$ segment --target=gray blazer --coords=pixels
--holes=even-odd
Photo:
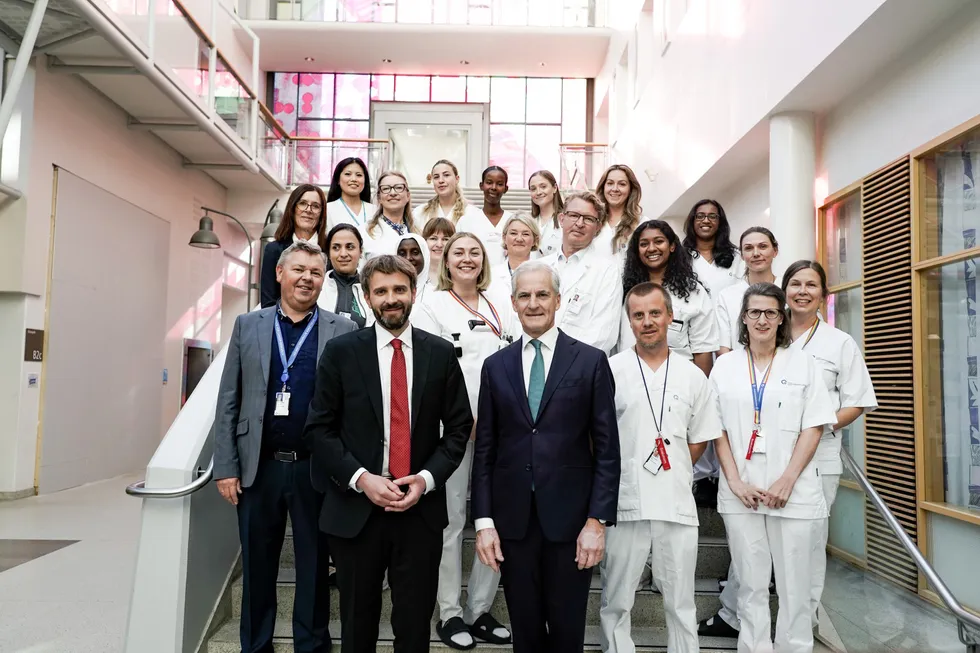
[[[254,481],[257,472],[267,397],[276,306],[243,314],[237,317],[229,344],[219,389],[214,422],[214,479],[239,478],[243,487],[249,487]],[[318,312],[318,358],[327,341],[339,335],[358,330],[354,322],[323,309]]]

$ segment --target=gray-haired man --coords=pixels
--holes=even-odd
[[[293,616],[294,647],[297,652],[322,653],[330,650],[331,642],[327,627],[329,618],[328,553],[317,524],[323,496],[313,488],[310,477],[310,454],[302,442],[302,434],[314,389],[317,362],[326,342],[336,336],[356,330],[355,323],[315,306],[324,280],[326,259],[318,246],[300,240],[281,254],[276,270],[282,298],[275,306],[238,316],[229,342],[216,410],[214,429],[214,472],[220,494],[237,508],[243,556],[243,584],[241,642],[243,653],[271,651],[276,614],[276,584],[287,515],[291,517],[296,563],[296,594]]]

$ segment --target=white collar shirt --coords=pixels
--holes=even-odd
[[[537,339],[542,343],[541,351],[544,365],[545,381],[547,379],[555,353],[559,331],[557,326],[553,326]],[[525,332],[522,336],[522,347],[521,351],[524,386],[526,394],[529,389],[531,369],[536,353],[535,348],[531,343],[532,337]]]

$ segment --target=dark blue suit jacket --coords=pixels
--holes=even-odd
[[[532,500],[536,502],[537,514],[544,536],[551,542],[575,541],[589,516],[612,524],[616,521],[621,462],[612,375],[604,352],[573,339],[560,331],[537,419],[532,421],[524,384],[521,339],[486,359],[482,372],[472,475],[472,518],[492,518],[501,539],[523,539],[527,530]]]

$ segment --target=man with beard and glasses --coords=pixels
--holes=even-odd
[[[431,620],[436,600],[443,531],[448,524],[445,485],[462,460],[474,422],[462,374],[452,343],[409,324],[417,284],[415,268],[402,258],[382,254],[366,262],[360,276],[366,299],[377,319],[376,325],[328,342],[317,371],[317,382],[304,437],[313,453],[311,472],[314,486],[325,493],[319,528],[327,534],[337,571],[342,625],[342,652],[348,653],[376,651],[382,605],[382,581],[387,571],[392,603],[392,624],[397,652],[411,653],[429,651]]]

